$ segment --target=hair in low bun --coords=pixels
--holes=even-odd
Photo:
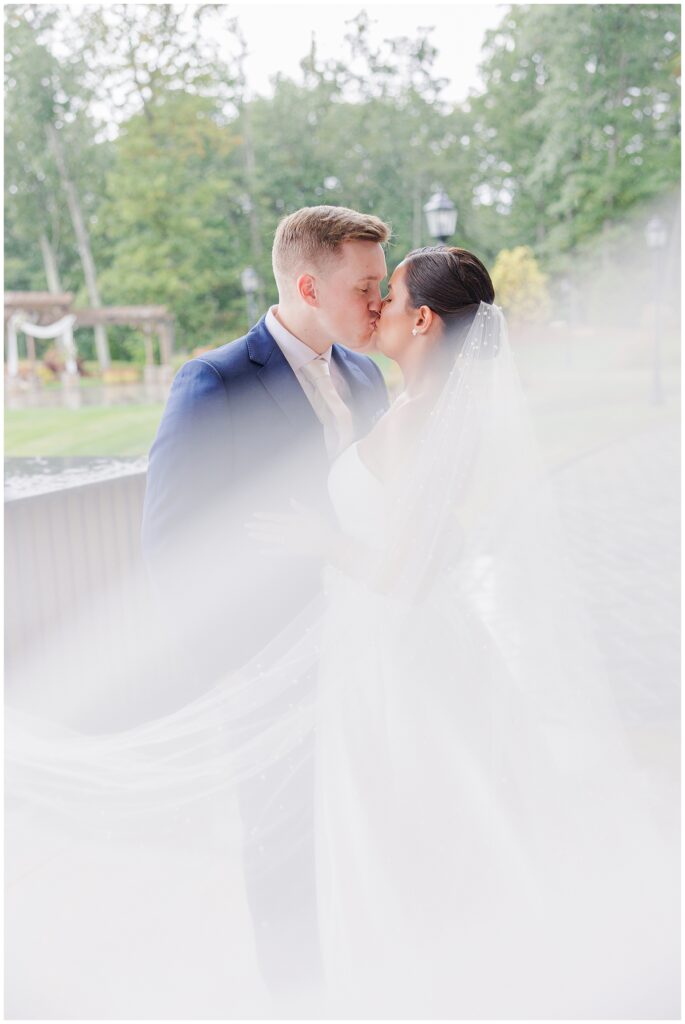
[[[413,250],[403,261],[406,268],[405,282],[412,307],[418,308],[424,305],[440,316],[449,330],[470,326],[481,302],[493,304],[495,296],[494,288],[489,274],[482,262],[473,254],[466,250],[448,246],[432,246]]]
[[[441,318],[445,327],[445,337],[441,355],[451,359],[464,341],[474,321],[481,302],[492,305],[496,296],[489,273],[479,258],[467,250],[448,246],[432,246],[414,250],[408,254],[403,263],[406,268],[405,283],[410,304],[415,309],[425,305]],[[497,355],[497,349],[487,351],[488,358]]]

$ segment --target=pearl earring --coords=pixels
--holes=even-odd
[[[416,327],[412,329],[412,335],[415,336],[418,334],[418,331]]]

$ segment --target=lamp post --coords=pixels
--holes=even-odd
[[[457,221],[457,209],[442,188],[437,190],[423,207],[430,236],[444,245],[454,233]]]
[[[652,403],[658,405],[664,402],[661,372],[658,303],[658,297],[660,289],[660,254],[667,242],[668,236],[666,225],[658,215],[654,215],[648,222],[645,229],[645,241],[653,256],[654,283],[652,288],[653,308],[653,355],[652,378]]]
[[[257,312],[255,304],[255,296],[259,288],[260,282],[257,272],[250,265],[241,272],[241,283],[246,299],[248,326],[252,326],[256,319]]]

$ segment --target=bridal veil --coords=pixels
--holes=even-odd
[[[8,825],[8,944],[14,1003],[32,1009],[26,1016],[287,1016],[292,1008],[271,1003],[256,972],[240,859],[241,824],[235,808],[236,787],[263,772],[313,758],[315,785],[314,845],[325,990],[311,1006],[313,1016],[520,1017],[664,1016],[673,1004],[677,954],[677,855],[655,807],[658,798],[590,639],[581,590],[569,560],[500,310],[481,303],[468,330],[453,341],[453,359],[420,432],[381,485],[348,450],[332,469],[331,495],[352,556],[324,568],[322,593],[247,663],[194,688],[195,673],[225,609],[218,574],[198,580],[182,553],[170,573],[203,592],[195,613],[160,617],[156,595],[145,592],[146,632],[106,654],[97,647],[98,618],[109,613],[107,594],[47,650],[17,667],[6,717]],[[209,509],[203,537],[208,549],[221,550],[224,522]],[[244,603],[251,601],[252,566],[238,555],[232,573],[245,582]],[[229,617],[210,661],[230,660]],[[270,588],[290,586],[281,557],[275,556]],[[134,578],[121,584],[119,601],[145,585]],[[285,810],[273,801],[272,826],[282,830]],[[113,730],[107,709],[115,703],[125,724]],[[164,713],[150,695],[164,692]]]

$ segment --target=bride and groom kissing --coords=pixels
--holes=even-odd
[[[373,475],[382,479],[389,470],[389,454],[411,449],[418,422],[454,361],[454,336],[472,324],[481,304],[493,304],[494,290],[488,272],[476,255],[456,248],[430,247],[413,251],[395,269],[383,299],[380,288],[387,273],[383,247],[390,237],[390,228],[378,218],[342,207],[318,206],[299,210],[280,221],[273,244],[273,268],[280,299],[244,337],[188,361],[176,376],[150,455],[142,539],[149,563],[164,571],[165,551],[213,508],[222,507],[233,523],[230,543],[239,539],[238,548],[271,538],[267,524],[250,520],[265,508],[297,519],[292,507],[330,509],[326,483],[331,462],[352,446]],[[406,386],[389,410],[387,389],[378,366],[366,353],[374,349],[398,363]],[[277,623],[284,609],[273,610]],[[227,520],[221,530],[226,545]],[[261,634],[268,638],[271,621]]]
[[[342,207],[320,206],[298,210],[280,221],[273,244],[273,266],[279,300],[244,337],[190,360],[178,371],[150,454],[142,531],[145,557],[162,592],[177,592],[177,602],[210,603],[211,581],[221,576],[221,602],[225,606],[231,594],[232,629],[209,673],[240,665],[260,649],[320,590],[321,564],[338,550],[329,526],[337,533],[342,509],[331,506],[331,466],[342,457],[359,459],[371,479],[386,482],[415,448],[419,429],[451,371],[458,347],[481,310],[493,308],[494,291],[488,272],[476,255],[457,248],[431,247],[412,251],[394,270],[383,299],[380,288],[387,274],[384,247],[391,229],[377,217]],[[398,364],[406,386],[390,407],[382,372],[366,353],[374,349]],[[192,581],[178,570],[181,557]]]
[[[273,242],[273,266],[279,300],[244,337],[188,361],[177,374],[150,455],[143,527],[145,556],[177,630],[177,662],[187,694],[247,662],[267,646],[320,593],[322,565],[337,559],[356,543],[356,563],[367,564],[385,529],[373,491],[391,483],[397,468],[413,450],[420,425],[435,400],[435,390],[455,359],[453,335],[463,336],[481,308],[492,305],[495,293],[487,270],[476,256],[458,248],[432,247],[411,252],[393,272],[384,298],[381,287],[387,273],[384,247],[392,232],[379,218],[342,207],[316,206],[294,212],[280,222]],[[312,823],[314,782],[310,736],[286,774],[283,761],[239,786],[238,796],[245,832],[244,870],[261,971],[274,993],[312,985],[320,974],[315,859]],[[271,703],[272,715],[311,698],[318,669],[304,673]],[[367,353],[374,349],[398,363],[405,388],[390,407],[382,373]],[[191,619],[206,626],[191,640],[186,624]],[[248,717],[248,733],[259,731],[258,716]],[[276,826],[272,809],[276,793],[281,814]]]
[[[10,804],[21,813],[13,836],[15,987],[64,1017],[117,1017],[403,1019],[663,1018],[674,1004],[677,867],[640,760],[633,756],[632,722],[624,722],[588,633],[518,374],[487,271],[473,254],[451,247],[420,248],[402,259],[381,299],[389,228],[378,219],[342,208],[313,207],[284,218],[273,243],[279,302],[244,337],[185,363],[174,382],[150,457],[142,534],[149,575],[121,581],[135,627],[117,649],[102,648],[99,617],[111,615],[111,592],[24,668],[21,691],[30,711],[6,712]],[[400,367],[404,390],[390,403],[371,346]]]
[[[465,1018],[628,1016],[638,1006],[652,1006],[662,967],[645,969],[668,915],[668,854],[650,822],[650,810],[578,597],[523,391],[488,272],[476,255],[446,245],[413,250],[397,265],[382,298],[388,226],[374,216],[325,205],[294,212],[278,225],[272,255],[279,300],[246,336],[184,364],[174,382],[150,457],[143,529],[145,552],[164,612],[168,652],[150,755],[154,762],[161,738],[182,744],[182,784],[211,804],[211,822],[226,818],[229,791],[240,822],[235,850],[239,898],[231,903],[232,950],[250,945],[277,1012],[301,1016]],[[398,364],[404,387],[391,403],[371,348]],[[220,875],[232,876],[223,852]]]
[[[104,660],[94,628],[97,686],[87,672],[71,697],[71,653],[62,667],[60,646],[45,673],[27,669],[29,697],[45,683],[47,705],[81,703],[77,730],[21,714],[10,719],[11,793],[18,808],[31,808],[18,842],[46,862],[21,868],[29,911],[56,919],[64,962],[78,967],[83,935],[98,968],[78,978],[78,1004],[139,1018],[153,1000],[189,1016],[462,1019],[653,1017],[672,978],[674,861],[652,818],[651,797],[587,630],[506,331],[485,266],[466,250],[437,246],[410,252],[395,269],[382,298],[388,227],[376,218],[343,208],[314,207],[291,214],[277,228],[272,257],[280,301],[242,338],[186,362],[174,381],[150,456],[143,528],[148,577],[127,589],[140,631]],[[391,404],[370,347],[399,366],[404,387]],[[26,943],[32,976],[42,976],[51,946]],[[59,839],[59,871],[42,850]],[[99,727],[83,731],[93,703]]]
[[[278,1016],[473,1018],[626,1016],[637,1006],[652,1006],[656,971],[643,969],[667,916],[667,854],[652,827],[620,720],[578,598],[550,488],[542,470],[531,418],[488,272],[476,255],[450,246],[411,251],[395,268],[382,298],[388,226],[374,216],[325,205],[294,212],[278,225],[272,253],[279,300],[245,337],[185,363],[174,382],[150,457],[144,519],[144,546],[165,614],[169,671],[162,674],[168,714],[154,736],[183,737],[189,787],[213,793],[212,821],[226,817],[229,790],[240,822],[235,853],[239,893],[250,914],[227,948],[251,947]],[[391,403],[371,348],[398,364],[404,387]]]

